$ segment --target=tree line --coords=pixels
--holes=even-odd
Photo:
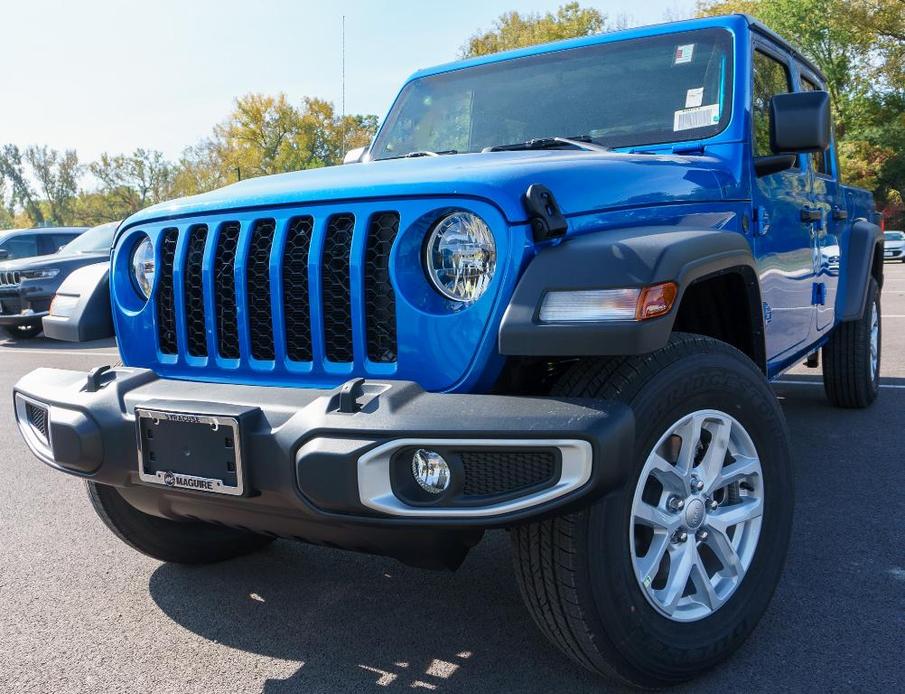
[[[207,191],[244,178],[338,164],[346,150],[369,143],[378,125],[377,115],[338,115],[330,102],[309,97],[294,105],[283,95],[250,94],[237,99],[230,115],[214,127],[210,136],[186,149],[176,162],[167,160],[160,152],[141,148],[128,155],[102,154],[97,161],[82,164],[75,150],[59,151],[43,146],[0,145],[0,227],[60,224],[88,225],[119,219],[160,200]],[[703,16],[741,12],[751,14],[796,44],[824,73],[833,102],[842,180],[871,190],[890,227],[905,227],[905,0],[698,0],[696,14]],[[463,59],[539,43],[621,29],[630,23],[625,17],[611,18],[597,10],[572,1],[549,13],[505,13],[488,29],[470,36],[458,52]]]
[[[22,148],[14,144],[0,145],[0,228],[66,225],[89,226],[123,218],[149,205],[177,197],[209,191],[244,178],[339,164],[346,150],[369,143],[379,122],[375,115],[338,115],[330,102],[307,97],[298,104],[291,103],[285,95],[250,94],[237,99],[230,115],[214,127],[210,136],[185,150],[177,161],[170,161],[159,151],[140,148],[129,154],[103,154],[95,161],[82,164],[75,150],[58,151],[41,145]]]

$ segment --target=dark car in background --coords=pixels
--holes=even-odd
[[[91,228],[68,243],[51,255],[0,262],[0,326],[9,336],[17,338],[31,338],[42,332],[42,318],[48,314],[50,304],[63,280],[76,269],[108,259],[118,221]]]
[[[47,255],[55,253],[63,246],[72,241],[85,231],[88,227],[56,227],[52,228],[28,229],[13,229],[0,231],[0,261],[11,260]]]

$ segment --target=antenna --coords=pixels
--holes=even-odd
[[[341,123],[341,148],[340,157],[344,156],[346,151],[345,138],[346,140],[345,125],[346,106],[345,97],[345,15],[342,15],[341,26]]]

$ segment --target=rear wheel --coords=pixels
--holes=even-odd
[[[35,337],[41,333],[43,329],[41,323],[29,323],[25,324],[12,326],[4,326],[3,329],[8,336],[14,339],[30,339]]]
[[[97,484],[89,481],[87,487],[89,498],[98,516],[113,533],[132,548],[161,561],[188,564],[206,564],[233,558],[255,551],[271,543],[273,538],[243,530],[232,529],[196,521],[175,521],[146,514],[134,508],[111,486]]]
[[[636,421],[636,455],[627,467],[627,483],[582,511],[516,528],[512,534],[516,572],[525,602],[542,631],[570,657],[592,671],[642,686],[659,687],[687,680],[720,662],[741,645],[767,607],[782,570],[791,526],[793,492],[786,429],[782,412],[763,375],[747,357],[726,344],[701,336],[675,335],[663,350],[642,356],[581,363],[565,375],[555,390],[557,395],[621,400],[631,405]]]
[[[823,350],[823,373],[826,396],[834,406],[846,408],[864,408],[872,404],[878,395],[882,336],[882,325],[879,287],[875,279],[871,278],[864,314],[860,319],[841,323],[837,326]]]

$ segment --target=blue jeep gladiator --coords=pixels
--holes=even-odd
[[[260,178],[145,209],[120,224],[112,257],[110,285],[122,365],[83,372],[38,368],[15,385],[15,410],[21,433],[38,459],[85,480],[95,510],[117,537],[163,562],[211,563],[261,548],[278,537],[391,556],[418,566],[456,568],[488,528],[508,529],[520,591],[540,630],[579,665],[637,685],[655,687],[685,680],[726,658],[755,628],[781,575],[792,523],[793,487],[787,428],[769,381],[803,360],[822,365],[827,396],[841,407],[866,407],[878,393],[883,242],[869,193],[840,184],[825,82],[819,70],[782,39],[747,16],[734,16],[661,25],[529,48],[419,71],[405,84],[369,149],[350,155],[351,165]]]

